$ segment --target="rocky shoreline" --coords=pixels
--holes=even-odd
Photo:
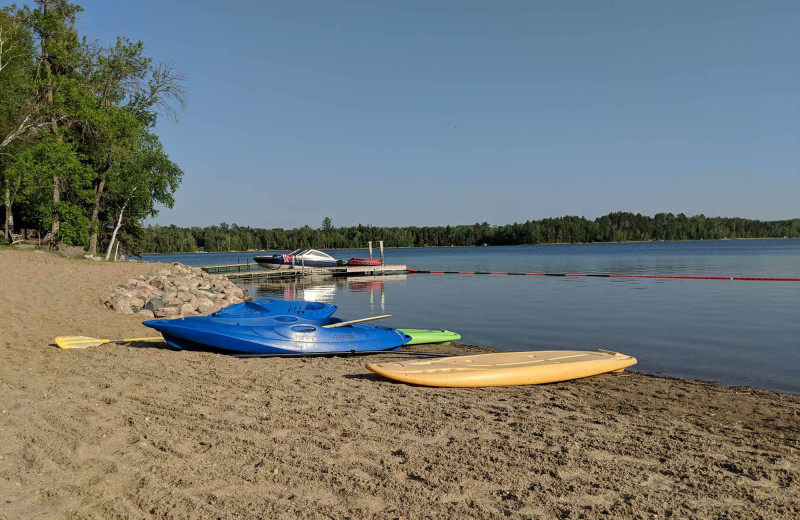
[[[175,318],[210,314],[224,307],[252,299],[246,292],[222,275],[212,275],[198,268],[193,268],[176,262],[169,267],[162,267],[154,273],[128,279],[125,283],[114,287],[104,301],[107,306],[117,312],[124,314],[135,314],[142,319],[165,318]]]

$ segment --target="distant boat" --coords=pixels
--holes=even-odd
[[[312,249],[298,249],[290,253],[284,254],[277,254],[266,256],[258,256],[254,257],[254,261],[264,268],[269,269],[288,269],[294,267],[334,267],[340,264],[338,261],[329,255],[320,251]]]

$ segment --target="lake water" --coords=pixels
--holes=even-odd
[[[381,324],[406,328],[444,328],[461,333],[463,342],[510,350],[605,348],[633,355],[640,361],[634,369],[653,374],[717,381],[726,384],[751,386],[800,394],[800,282],[771,282],[716,280],[675,280],[411,274],[329,280],[317,282],[291,281],[243,285],[254,298],[267,297],[331,302],[340,306],[337,316],[352,319],[377,314],[393,314]],[[422,270],[778,277],[800,278],[800,239],[754,240],[452,248],[387,249],[385,262]],[[144,255],[147,261],[176,261],[195,266],[250,262],[255,253],[210,253],[206,254]],[[338,259],[367,255],[365,250],[327,251]]]

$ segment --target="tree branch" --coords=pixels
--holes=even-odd
[[[178,111],[184,109],[186,105],[186,90],[183,85],[184,77],[181,73],[175,72],[171,63],[167,62],[162,62],[154,68],[151,79],[148,83],[149,91],[134,97],[130,108],[133,113],[141,115],[147,108],[154,107],[157,112],[169,118],[173,121],[177,121]]]

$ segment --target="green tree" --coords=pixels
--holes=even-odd
[[[158,204],[172,209],[174,202],[174,193],[177,189],[183,176],[182,170],[167,156],[157,136],[148,132],[142,132],[137,141],[137,148],[118,163],[119,175],[115,175],[109,185],[109,201],[107,214],[108,218],[117,217],[107,246],[106,259],[109,260],[118,232],[126,221],[129,230],[136,229],[144,218],[158,215]],[[187,246],[193,250],[194,240],[187,244],[181,238],[179,247],[183,250]]]
[[[37,40],[39,53],[37,61],[39,102],[42,116],[49,122],[49,130],[58,145],[65,144],[65,136],[67,128],[62,128],[62,123],[68,125],[75,115],[76,110],[79,106],[77,67],[79,63],[79,42],[75,23],[77,14],[83,9],[67,0],[36,0],[37,9],[23,8],[19,15],[26,25],[31,29]],[[52,213],[49,217],[52,237],[51,246],[55,247],[62,236],[59,232],[62,218],[61,210],[64,206],[61,202],[62,189],[64,185],[66,172],[57,164],[52,164],[51,201],[49,208]],[[74,217],[78,213],[70,211],[70,216]],[[55,146],[51,141],[49,147]]]
[[[48,134],[20,152],[8,168],[12,176],[26,179],[21,195],[27,218],[36,223],[39,229],[53,229],[53,219],[64,217],[63,227],[58,225],[54,241],[58,243],[63,242],[67,245],[84,245],[88,237],[88,220],[83,213],[82,208],[91,198],[91,170],[77,151],[74,144],[60,140],[55,136]],[[60,196],[56,201],[50,196],[54,189],[54,181],[64,185],[58,188]],[[59,171],[58,176],[53,175],[53,171]]]
[[[3,192],[4,220],[4,237],[10,241],[14,228],[12,207],[22,184],[24,172],[18,170],[13,176],[7,167],[20,149],[23,141],[31,136],[42,124],[34,79],[35,72],[33,39],[30,32],[25,26],[25,22],[21,12],[11,7],[0,11],[0,180]]]
[[[91,233],[89,244],[89,254],[96,254],[98,235],[98,219],[106,184],[122,157],[140,144],[139,139],[143,129],[155,127],[158,112],[174,117],[178,109],[185,105],[185,93],[180,74],[174,72],[169,64],[154,66],[151,59],[143,56],[143,42],[134,42],[119,36],[115,46],[107,50],[96,50],[94,45],[84,44],[84,73],[91,98],[84,113],[85,144],[90,156],[95,176],[93,181],[94,195],[90,219]]]

